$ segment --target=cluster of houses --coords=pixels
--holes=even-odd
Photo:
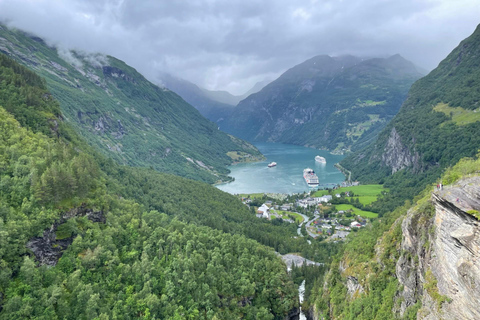
[[[327,203],[332,200],[332,195],[325,195],[321,197],[310,197],[303,199],[301,199],[297,200],[296,205],[297,206],[301,207],[306,208],[310,206],[315,206],[321,203]],[[340,196],[339,193],[338,196]]]
[[[361,221],[361,222],[355,220],[351,222],[349,226],[340,225],[337,219],[323,218],[318,219],[314,221],[312,225],[317,233],[321,233],[327,235],[332,235],[332,240],[337,239],[344,239],[349,233],[353,228],[360,228],[366,226],[366,221],[362,218],[358,216],[357,219]],[[335,229],[335,233],[333,232]]]

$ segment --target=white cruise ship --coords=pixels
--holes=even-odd
[[[322,164],[326,164],[326,159],[323,157],[317,155],[315,158],[315,161]]]
[[[313,169],[309,168],[305,168],[303,172],[303,176],[305,180],[309,187],[315,187],[319,185],[319,181],[318,178]]]

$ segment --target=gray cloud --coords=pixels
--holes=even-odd
[[[178,1],[156,0],[76,0],[64,1],[42,0],[0,0],[0,18],[11,25],[34,33],[61,47],[60,52],[68,57],[66,48],[79,49],[86,52],[100,52],[120,58],[136,68],[148,78],[154,80],[159,71],[168,72],[208,88],[226,90],[239,94],[249,89],[256,82],[268,78],[273,79],[290,67],[318,54],[373,56],[385,56],[398,53],[422,67],[432,69],[464,38],[471,34],[479,21],[480,4],[479,0],[296,0],[267,0],[263,1],[249,0],[186,0]]]

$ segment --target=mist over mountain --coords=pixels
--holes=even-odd
[[[158,170],[212,183],[221,180],[227,180],[228,170],[225,166],[233,162],[232,157],[238,160],[261,155],[252,145],[219,131],[217,125],[207,120],[194,108],[174,92],[160,88],[147,80],[133,68],[113,57],[100,54],[95,55],[60,49],[50,46],[37,36],[0,26],[0,51],[23,64],[45,78],[48,86],[54,96],[60,103],[63,114],[85,139],[100,150],[120,163],[139,166],[152,167]]]
[[[203,116],[212,121],[219,123],[228,117],[238,103],[250,95],[259,91],[268,83],[267,81],[258,82],[249,90],[245,94],[236,96],[224,91],[213,91],[202,88],[186,80],[175,77],[169,74],[162,73],[159,77],[159,81],[161,85],[173,91],[181,96],[186,101],[197,109]]]
[[[422,75],[416,66],[399,55],[395,55],[385,59],[381,58],[363,59],[352,56],[333,57],[322,55],[310,59],[288,70],[277,79],[266,86],[259,92],[251,95],[239,103],[228,119],[220,125],[221,129],[250,141],[267,141],[297,144],[341,152],[350,150],[371,140],[391,119],[398,111],[412,83]]]
[[[413,84],[407,99],[398,113],[371,144],[346,158],[342,164],[351,170],[355,178],[367,181],[396,181],[407,175],[419,180],[426,179],[431,180],[438,176],[443,169],[456,163],[460,158],[475,156],[479,149],[480,115],[480,63],[478,58],[480,50],[480,29],[478,26],[474,33],[463,41],[430,73]]]

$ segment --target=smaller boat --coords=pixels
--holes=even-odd
[[[272,162],[268,164],[267,167],[272,168],[270,167],[274,167],[278,164],[276,162]]]
[[[315,158],[315,161],[323,164],[326,164],[326,159],[323,157],[317,155]]]

